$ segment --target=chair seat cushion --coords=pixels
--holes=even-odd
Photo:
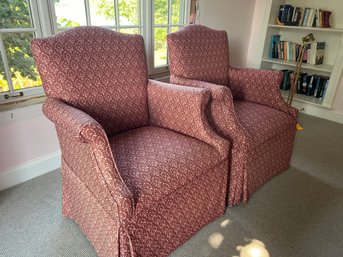
[[[234,101],[235,112],[240,122],[245,129],[250,133],[254,140],[255,145],[259,145],[271,138],[281,133],[286,130],[291,126],[294,126],[295,122],[296,122],[292,116],[278,110],[262,105],[244,101]]]
[[[119,171],[124,181],[132,193],[135,200],[137,213],[143,207],[145,209],[152,204],[157,202],[160,198],[166,196],[184,185],[189,181],[193,180],[217,165],[221,162],[218,152],[211,146],[201,141],[172,131],[157,127],[151,126],[129,131],[110,138],[110,143],[114,157]]]

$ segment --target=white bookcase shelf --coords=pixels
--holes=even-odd
[[[293,98],[295,100],[301,102],[308,103],[312,105],[320,106],[321,107],[327,108],[331,109],[329,108],[331,107],[323,105],[323,99],[319,98],[316,98],[312,96],[309,96],[301,94],[295,94]],[[287,99],[289,94],[289,90],[280,90],[281,94],[285,100],[286,99]]]
[[[330,81],[324,99],[318,99],[311,96],[296,94],[293,100],[303,103],[314,105],[318,107],[332,108],[335,95],[343,67],[343,17],[339,11],[342,5],[341,1],[328,1],[324,2],[321,0],[268,0],[265,22],[265,37],[263,46],[263,50],[260,67],[264,69],[295,69],[297,62],[270,58],[269,55],[272,35],[281,35],[281,40],[301,43],[301,38],[311,32],[317,41],[326,43],[324,59],[324,63],[320,65],[314,65],[303,63],[301,69],[308,74],[314,74],[330,76]],[[276,18],[278,17],[280,5],[288,4],[299,7],[307,7],[332,11],[330,22],[331,28],[306,27],[298,26],[276,25]],[[288,91],[281,91],[283,96],[288,95]]]
[[[333,68],[333,65],[322,64],[318,65],[314,65],[303,63],[302,65],[302,69],[305,69],[314,71],[331,73]],[[271,63],[272,64],[277,64],[292,67],[296,67],[296,62],[290,61],[286,61],[278,59],[267,58],[263,58],[262,61],[263,62]]]
[[[343,29],[339,28],[326,28],[312,27],[294,26],[279,25],[269,24],[268,27],[272,28],[290,30],[302,30],[318,32],[318,31],[323,32],[330,33],[343,33]]]

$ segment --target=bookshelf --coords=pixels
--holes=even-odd
[[[269,0],[266,11],[266,30],[260,67],[264,69],[295,69],[297,63],[293,61],[286,61],[269,57],[270,48],[272,35],[280,35],[282,40],[295,42],[301,44],[301,38],[309,33],[313,33],[316,41],[326,42],[324,59],[324,63],[319,65],[302,64],[302,71],[311,75],[318,74],[316,75],[330,76],[330,81],[324,99],[319,99],[312,96],[308,96],[299,94],[295,94],[294,101],[308,105],[313,105],[317,107],[328,108],[332,108],[333,103],[340,76],[343,68],[343,17],[339,11],[342,4],[341,0],[324,1],[320,0]],[[299,7],[307,7],[333,11],[330,20],[331,28],[306,27],[296,26],[276,25],[276,19],[279,14],[280,5],[284,5],[288,4]],[[287,99],[288,91],[281,90],[281,94]]]

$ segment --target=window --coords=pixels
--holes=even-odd
[[[153,0],[153,29],[152,27],[153,35],[153,62],[154,68],[167,67],[168,63],[168,58],[166,38],[167,34],[178,30],[186,24],[186,0]]]
[[[149,73],[155,73],[162,72],[168,69],[168,58],[166,36],[168,33],[177,31],[186,24],[187,20],[188,0],[152,0],[148,1],[132,0],[53,0],[54,3],[51,9],[54,11],[54,22],[55,32],[61,31],[73,27],[83,25],[93,25],[100,26],[115,30],[124,33],[138,33],[143,35],[148,46],[147,51],[149,67]],[[148,18],[143,15],[147,16],[153,18]]]
[[[30,47],[30,40],[34,37],[48,36],[73,27],[84,25],[91,25],[100,26],[123,33],[142,34],[145,41],[149,70],[149,74],[163,72],[168,69],[168,58],[166,38],[167,33],[176,31],[186,24],[189,0],[0,0],[0,48],[1,52],[0,65],[0,101],[12,97],[24,95],[42,94],[41,80],[34,64]]]
[[[54,23],[55,31],[61,31],[73,27],[83,25],[89,25],[100,26],[124,33],[141,33],[143,28],[141,20],[141,0],[72,0],[74,1],[66,0],[54,0],[54,4],[52,10],[54,10]]]
[[[37,21],[36,6],[34,1],[22,0],[1,0],[0,7],[0,48],[1,52],[0,67],[0,100],[9,98],[11,96],[21,96],[24,92],[28,95],[38,93],[42,93],[41,80],[37,72],[32,56],[30,45],[30,41],[33,37],[42,36]]]

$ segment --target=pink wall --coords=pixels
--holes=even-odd
[[[8,170],[13,167],[55,152],[59,151],[59,146],[54,126],[43,114],[41,110],[41,104],[37,104],[31,106],[25,107],[10,111],[0,112],[0,174]]]
[[[248,52],[250,35],[255,5],[255,0],[244,1],[230,0],[199,0],[200,10],[199,18],[197,23],[203,24],[213,28],[226,30],[228,34],[230,51],[230,63],[235,66],[245,67]]]

